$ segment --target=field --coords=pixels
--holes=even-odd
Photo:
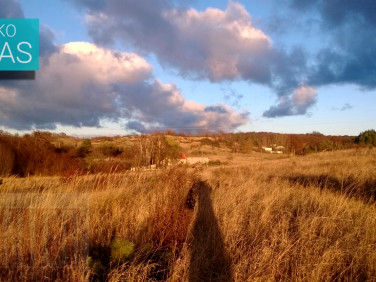
[[[0,187],[0,280],[9,281],[376,281],[376,149],[362,148],[298,156],[265,154],[253,152],[249,154],[233,153],[225,150],[211,157],[220,160],[221,165],[194,168],[181,165],[163,170],[136,172],[129,171],[88,174],[79,173],[62,176],[5,177]]]

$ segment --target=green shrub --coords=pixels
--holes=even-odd
[[[376,131],[374,130],[368,130],[359,134],[355,139],[355,143],[365,145],[369,145],[376,146]]]
[[[112,261],[121,263],[133,258],[134,257],[134,253],[135,245],[134,243],[128,240],[120,239],[114,239],[111,244],[110,246],[111,252],[111,259]]]
[[[80,145],[77,149],[76,155],[81,158],[85,157],[90,151],[91,146],[91,142],[90,139],[84,139]]]

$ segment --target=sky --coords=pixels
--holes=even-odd
[[[38,18],[40,23],[40,70],[36,72],[35,80],[0,80],[0,129],[13,133],[25,133],[36,129],[81,136],[122,135],[170,129],[187,133],[212,132],[248,132],[307,133],[317,131],[327,135],[357,135],[363,131],[376,128],[376,3],[372,0],[266,0],[262,1],[140,0],[49,0],[0,0],[0,18]]]

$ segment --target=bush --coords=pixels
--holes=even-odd
[[[90,153],[91,143],[90,139],[84,139],[78,148],[76,153],[77,157],[83,158],[89,154]]]
[[[376,146],[376,131],[374,130],[368,130],[359,134],[355,139],[355,143],[365,145],[369,145]]]
[[[42,132],[35,132],[21,136],[8,134],[0,131],[0,175],[15,175],[22,176],[39,174],[46,175],[55,175],[60,174],[67,170],[71,169],[75,170],[81,168],[82,164],[79,159],[74,159],[75,154],[74,150],[56,150],[55,146],[51,143],[51,138],[50,134]]]
[[[116,147],[109,143],[105,143],[100,149],[100,150],[102,153],[104,155],[108,157],[115,157],[121,154],[122,154],[122,150],[119,149],[121,148]]]

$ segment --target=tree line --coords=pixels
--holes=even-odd
[[[0,131],[0,176],[13,175],[23,176],[32,175],[61,175],[79,171],[89,173],[129,170],[133,167],[147,167],[162,168],[174,162],[181,155],[182,151],[177,137],[191,137],[181,132],[175,135],[171,130],[166,132],[156,132],[123,138],[119,137],[114,138],[104,137],[89,139],[82,139],[70,137],[63,134],[36,131],[22,136]],[[367,130],[354,137],[350,136],[326,136],[318,132],[314,132],[306,134],[282,134],[263,132],[202,134],[200,144],[213,147],[229,147],[233,153],[249,153],[255,151],[262,151],[262,146],[276,146],[283,147],[283,152],[303,155],[308,153],[347,149],[362,146],[376,146],[376,130]]]
[[[162,134],[144,134],[133,138],[133,142],[129,142],[117,144],[113,142],[103,141],[97,146],[93,146],[94,139],[80,139],[69,137],[63,134],[55,134],[37,131],[23,136],[15,135],[0,131],[0,176],[13,175],[23,176],[32,175],[63,175],[68,173],[74,173],[78,171],[88,173],[107,172],[115,170],[128,170],[132,167],[144,167],[154,165],[157,169],[167,165],[168,161],[176,159],[180,155],[182,151],[178,142],[171,138]]]

